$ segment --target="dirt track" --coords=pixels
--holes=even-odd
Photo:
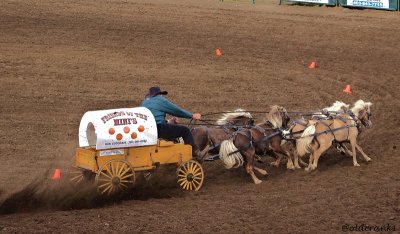
[[[328,233],[341,232],[342,224],[395,225],[396,231],[400,230],[399,135],[398,125],[400,102],[399,86],[400,62],[400,20],[398,12],[319,7],[279,6],[274,2],[258,1],[258,4],[211,1],[104,1],[20,1],[2,0],[0,4],[0,105],[1,109],[0,132],[1,163],[0,168],[0,198],[18,201],[7,210],[12,213],[0,216],[0,232],[117,232],[208,233],[212,232],[235,233]],[[361,167],[354,168],[350,159],[332,150],[322,157],[317,171],[308,174],[304,170],[288,171],[283,167],[273,168],[263,165],[271,174],[261,185],[254,185],[243,169],[227,171],[218,163],[206,165],[206,181],[202,191],[195,193],[181,191],[171,176],[156,175],[148,184],[141,186],[137,195],[116,202],[78,199],[62,203],[60,198],[68,200],[73,193],[50,180],[45,181],[35,196],[26,186],[38,178],[48,178],[55,167],[64,170],[71,164],[78,139],[77,132],[81,116],[88,110],[139,106],[149,86],[159,85],[170,92],[169,98],[188,110],[204,113],[244,108],[251,110],[268,110],[270,105],[280,104],[290,111],[308,111],[327,106],[337,100],[352,103],[359,99],[373,102],[373,128],[365,132],[358,141],[373,161],[367,164],[359,157]],[[346,84],[351,84],[354,93],[350,96],[342,92]],[[217,61],[213,53],[218,46],[224,55]],[[307,66],[313,60],[317,60],[317,68],[311,71]],[[15,193],[24,188],[23,195],[21,200]],[[47,185],[54,190],[43,192]]]

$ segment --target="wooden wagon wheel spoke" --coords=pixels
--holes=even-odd
[[[97,181],[104,182],[110,182],[110,179],[106,178],[108,179],[99,178],[98,180],[97,178]]]
[[[132,183],[134,181],[130,180],[120,180],[121,183]]]
[[[189,186],[190,183],[188,182],[186,182],[184,188],[184,189],[188,190]]]
[[[133,169],[127,161],[123,159],[113,159],[108,161],[101,166],[96,176],[96,180],[98,184],[97,188],[101,194],[113,195],[130,189],[132,188],[135,182],[135,173]]]
[[[122,170],[126,169],[125,168],[125,166],[124,166],[120,167],[121,168],[117,171],[117,175],[121,175]]]
[[[111,190],[112,186],[112,184],[107,184],[108,186],[100,192],[103,194],[108,191],[109,191],[108,194]]]
[[[200,179],[194,179],[192,182],[196,184],[201,186],[202,184],[202,180]]]
[[[182,177],[186,178],[187,174],[180,173],[179,172],[178,177]]]
[[[201,168],[197,167],[193,172],[195,174],[199,172],[201,173],[202,169],[201,171]]]
[[[178,179],[178,183],[183,182],[181,181],[186,181],[186,177],[184,178]]]
[[[126,174],[131,168],[127,168],[123,173],[119,174],[119,176],[122,176]]]
[[[111,173],[109,173],[113,176],[115,176],[114,168],[113,164],[115,163],[113,162],[112,161],[109,165],[109,168]]]
[[[114,191],[114,186],[113,185],[110,185],[109,189],[110,188],[107,193],[107,195],[111,195],[112,191]]]
[[[194,182],[193,185],[196,191],[198,191],[200,187],[198,186],[200,185],[196,185]]]
[[[73,166],[69,169],[67,176],[68,178],[68,180],[73,184],[71,185],[80,187],[84,182],[90,182],[94,177],[91,176],[94,175],[92,171],[90,170],[85,169]]]
[[[124,166],[120,167],[120,163],[118,160],[117,165],[115,169],[114,174],[115,175],[119,175],[119,171],[123,168],[123,167]]]
[[[187,190],[194,190],[198,191],[202,186],[204,178],[204,173],[201,164],[196,161],[192,160],[190,160],[180,165],[177,175],[178,179],[177,181],[181,188]]]
[[[110,179],[112,179],[112,177],[108,175],[101,171],[100,170],[100,174],[105,176],[106,177]]]
[[[194,174],[192,175],[196,178],[202,175],[203,173],[200,172],[196,174]]]
[[[133,176],[133,173],[129,174],[128,174],[122,177],[119,178],[122,180],[129,177]]]
[[[110,183],[104,183],[100,185],[97,187],[100,188],[107,186],[105,185],[113,185]]]
[[[183,165],[181,166],[180,166],[178,170],[178,174],[186,175],[188,172],[187,168]]]
[[[107,164],[105,168],[108,173],[108,175],[110,175],[111,176],[110,179],[112,176],[113,175],[110,168],[110,164],[108,164],[108,166]]]
[[[188,182],[185,180],[180,183],[180,184],[182,188],[183,186],[184,190]]]
[[[193,169],[195,164],[191,162],[189,162],[189,172],[192,173],[193,173]]]
[[[83,179],[83,175],[81,174],[77,175],[76,176],[71,178],[70,180],[76,183],[78,183],[82,181]]]
[[[194,181],[201,184],[203,183],[203,178],[201,177],[197,177],[199,178],[194,178],[193,181]]]

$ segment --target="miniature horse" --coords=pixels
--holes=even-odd
[[[306,119],[298,119],[293,121],[287,133],[285,131],[285,135],[291,137],[287,139],[291,141],[295,149],[296,149],[296,142],[295,140],[300,138],[304,131],[309,125],[314,123],[319,120],[331,118],[336,115],[340,113],[346,113],[349,109],[349,105],[344,103],[340,101],[335,101],[332,106],[328,107],[322,109],[321,114],[316,114],[312,116],[310,120]],[[296,150],[294,150],[293,156],[294,156],[294,168],[301,168],[298,161],[304,166],[309,166],[301,160],[298,156]],[[344,151],[343,146],[339,144],[337,147],[339,151]]]
[[[249,129],[238,129],[230,140],[226,140],[221,143],[220,152],[220,158],[227,169],[236,168],[245,164],[246,171],[252,178],[255,184],[263,182],[257,178],[254,173],[254,169],[263,175],[267,175],[267,171],[254,166],[255,156],[256,154],[261,155],[268,153],[276,157],[277,153],[285,155],[288,159],[288,168],[294,168],[293,163],[290,157],[290,153],[281,147],[282,135],[281,127],[286,128],[290,119],[285,108],[276,105],[271,107],[270,111],[267,115],[267,120]]]
[[[309,166],[305,170],[313,170],[317,168],[318,160],[322,153],[331,147],[333,143],[340,143],[350,142],[352,150],[353,164],[355,166],[360,166],[357,161],[356,156],[356,149],[360,151],[364,158],[368,163],[372,159],[366,155],[357,143],[357,136],[360,134],[362,125],[369,129],[372,125],[371,120],[370,121],[371,113],[370,106],[371,108],[372,103],[359,100],[354,104],[354,106],[349,112],[341,114],[331,119],[317,121],[306,128],[301,138],[297,139],[297,148],[296,146],[297,153],[300,157],[311,151],[311,155],[309,161]]]
[[[221,126],[216,127],[212,127],[202,126],[191,129],[192,134],[194,138],[195,142],[200,150],[203,151],[207,146],[211,147],[208,150],[214,153],[218,153],[221,142],[230,138],[234,132],[238,130],[238,128],[245,127],[254,126],[254,120],[251,114],[242,109],[237,109],[233,112],[227,113],[222,116],[216,123]]]

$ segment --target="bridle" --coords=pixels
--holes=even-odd
[[[372,115],[370,111],[368,110],[366,110],[364,109],[362,114],[358,118],[362,125],[366,126],[364,127],[369,127],[368,121],[369,123],[370,121],[370,119]]]

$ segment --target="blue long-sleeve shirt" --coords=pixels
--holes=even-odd
[[[164,97],[160,95],[154,97],[146,99],[143,101],[142,106],[147,108],[151,111],[155,118],[157,124],[164,123],[166,123],[165,116],[166,118],[166,113],[177,117],[186,118],[192,118],[192,113],[189,112],[181,108],[174,104]]]

